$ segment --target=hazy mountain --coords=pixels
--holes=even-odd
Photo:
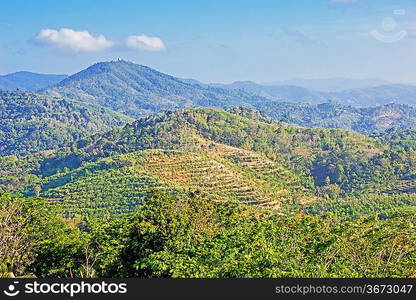
[[[416,127],[416,108],[411,106],[393,103],[375,107],[361,108],[343,105],[336,103],[325,103],[316,105],[310,104],[280,103],[274,102],[257,103],[257,109],[277,120],[293,123],[303,126],[329,128],[340,128],[353,130],[363,134],[371,134],[384,131],[393,128],[402,129]]]
[[[344,90],[336,92],[318,92],[302,87],[296,86],[278,85],[274,86],[268,85],[263,85],[248,81],[236,82],[230,84],[212,84],[223,89],[238,90],[242,91],[263,97],[269,100],[283,102],[296,102],[318,104],[328,102],[337,102],[346,105],[352,105],[358,107],[370,107],[392,103],[412,105],[416,105],[416,86],[412,85],[398,84],[394,84],[384,85],[359,89]]]
[[[289,80],[270,83],[265,83],[262,85],[269,85],[273,86],[288,85],[303,87],[312,90],[316,91],[329,92],[335,92],[345,90],[355,89],[359,89],[378,86],[383,85],[390,84],[389,82],[381,79],[358,79],[338,78],[316,79],[303,79],[298,78],[294,79],[289,79]]]
[[[209,84],[212,86],[222,88],[222,89],[239,90],[266,98],[269,100],[277,101],[290,102],[321,103],[327,101],[327,98],[321,93],[312,91],[302,87],[286,85],[284,86],[271,86],[258,84],[254,82],[248,81],[240,81],[230,84]]]
[[[92,134],[97,133],[104,132],[118,126],[123,125],[130,121],[128,117],[101,107],[62,98],[54,98],[30,92],[18,91],[8,91],[4,92],[0,91],[0,156],[12,154],[27,154],[64,146],[74,141]]]
[[[384,85],[360,89],[345,90],[334,92],[319,92],[301,86],[285,85],[274,86],[258,84],[250,81],[235,82],[231,84],[205,84],[193,79],[182,79],[164,74],[148,67],[121,60],[115,61],[98,63],[65,79],[57,84],[42,91],[48,95],[65,97],[81,101],[100,105],[136,118],[173,109],[178,109],[192,107],[210,107],[225,108],[241,106],[263,109],[267,114],[274,114],[274,111],[267,111],[262,108],[268,103],[281,102],[306,103],[317,104],[329,102],[336,102],[346,105],[352,105],[358,107],[370,107],[392,103],[416,105],[416,86],[399,84]],[[381,82],[376,80],[359,81],[364,85],[377,84]],[[333,81],[334,85],[343,81],[339,79]],[[354,81],[346,81],[350,84],[343,87],[351,86]]]
[[[178,78],[182,81],[186,83],[196,85],[207,86],[210,84],[206,84],[200,81],[194,79],[188,78]]]
[[[339,92],[329,93],[325,95],[327,99],[341,103],[364,107],[382,105],[390,103],[406,104],[416,106],[416,85],[394,84],[389,85],[385,85],[363,89],[347,90]]]
[[[56,84],[69,76],[66,75],[42,74],[23,71],[0,76],[0,90],[18,90],[36,91]]]
[[[205,107],[209,106],[222,108],[245,105],[249,106],[251,101],[256,101],[257,96],[251,96],[239,91],[233,91],[187,83],[180,79],[157,71],[145,66],[139,65],[125,61],[120,60],[116,61],[98,63],[80,72],[69,77],[53,87],[47,89],[43,92],[53,96],[63,96],[82,101],[101,105],[134,117],[138,117],[171,109],[194,107]]]

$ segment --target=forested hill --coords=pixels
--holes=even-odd
[[[300,168],[314,158],[314,154],[327,153],[331,149],[348,153],[372,154],[381,151],[382,147],[374,140],[349,131],[307,128],[274,121],[266,116],[250,109],[244,108],[232,108],[227,111],[209,108],[192,109],[169,111],[160,115],[143,118],[121,128],[118,128],[103,134],[92,136],[78,142],[78,149],[84,150],[90,155],[104,157],[117,153],[126,153],[146,149],[175,149],[195,151],[203,151],[208,148],[211,142],[219,143],[252,151],[264,153],[274,159],[278,159],[290,163],[290,158],[302,157],[301,161],[293,164]]]
[[[243,108],[226,111],[216,109],[200,108],[173,111],[141,119],[123,127],[82,139],[71,147],[45,157],[31,157],[19,160],[5,157],[0,164],[0,172],[5,179],[0,183],[4,188],[22,186],[24,195],[42,195],[47,198],[63,201],[71,210],[83,208],[85,212],[109,211],[118,212],[129,211],[144,200],[150,188],[162,189],[174,195],[189,189],[196,189],[217,199],[232,199],[261,205],[282,206],[281,200],[302,202],[312,201],[323,193],[337,194],[365,188],[377,190],[386,189],[384,178],[389,175],[389,183],[399,180],[398,173],[380,172],[384,165],[380,165],[380,160],[395,169],[385,152],[389,147],[376,140],[349,131],[305,128],[276,122],[254,111]],[[22,174],[31,174],[32,177],[21,178]]]
[[[214,107],[225,108],[235,106],[250,106],[250,103],[261,97],[252,96],[240,91],[229,91],[218,88],[208,87],[186,83],[175,77],[164,74],[148,67],[121,60],[119,61],[103,62],[95,64],[84,70],[67,78],[54,87],[49,88],[43,92],[53,96],[62,96],[90,103],[99,104],[133,117],[140,117],[155,113],[162,112],[166,110],[191,107]]]
[[[4,92],[0,91],[0,156],[12,154],[17,154],[22,155],[69,145],[72,142],[95,133],[102,133],[115,127],[123,125],[130,121],[130,118],[101,107],[62,98],[56,98],[23,91]]]

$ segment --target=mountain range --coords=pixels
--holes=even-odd
[[[71,76],[40,74],[28,72],[18,72],[6,75],[0,76],[0,89],[38,91],[54,96],[60,96],[102,105],[134,117],[138,117],[168,109],[172,109],[201,106],[213,106],[223,108],[234,106],[254,106],[257,102],[272,101],[318,104],[333,101],[341,104],[359,107],[369,107],[393,103],[415,105],[416,86],[403,84],[391,84],[387,81],[376,79],[366,79],[358,80],[341,78],[308,80],[302,79],[294,79],[285,81],[263,84],[247,81],[241,81],[228,84],[206,84],[193,79],[183,79],[161,73],[148,67],[139,65],[127,61],[119,60],[115,61],[98,63]]]
[[[284,85],[297,86],[316,91],[325,92],[336,92],[345,90],[360,89],[385,85],[392,84],[386,80],[378,79],[360,79],[338,78],[314,79],[307,79],[295,78],[290,80],[272,82],[270,83],[265,83],[262,85],[279,86]]]
[[[42,74],[23,71],[22,71],[0,76],[0,90],[17,90],[36,91],[56,84],[69,76],[65,75]]]
[[[236,82],[227,85],[221,84],[214,84],[213,86],[231,90],[237,90],[246,92],[250,94],[263,97],[270,101],[305,103],[318,104],[326,102],[335,102],[346,105],[350,105],[358,107],[370,107],[392,103],[412,105],[416,105],[416,86],[403,84],[388,84],[372,87],[353,89],[347,89],[331,92],[320,92],[308,89],[300,86],[284,85],[263,85],[248,81],[243,82]]]

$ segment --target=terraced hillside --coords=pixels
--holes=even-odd
[[[218,201],[232,200],[247,204],[270,208],[278,208],[284,201],[297,197],[302,198],[304,202],[312,201],[316,198],[302,186],[297,176],[277,163],[271,161],[259,154],[219,144],[211,146],[212,151],[208,153],[187,152],[175,150],[146,150],[105,158],[93,163],[87,163],[76,169],[44,178],[28,186],[23,190],[27,196],[40,196],[46,198],[55,203],[60,202],[64,211],[70,215],[77,214],[107,214],[116,215],[131,212],[148,198],[154,190],[159,190],[169,194],[185,196],[189,193],[196,192],[211,200]]]
[[[382,193],[391,194],[398,194],[405,193],[412,194],[416,194],[416,180],[403,180],[396,183],[397,184],[392,184],[390,188],[386,190],[383,190]]]
[[[213,142],[264,154],[270,159],[281,163],[300,172],[310,175],[311,165],[317,158],[333,157],[338,156],[340,162],[347,159],[352,161],[352,157],[358,160],[367,159],[383,152],[384,146],[376,140],[347,131],[305,128],[271,121],[258,114],[250,114],[251,110],[245,109],[227,111],[216,109],[201,108],[182,110],[170,111],[160,115],[141,119],[120,129],[113,130],[102,135],[97,135],[78,142],[78,149],[83,151],[84,159],[91,160],[119,153],[125,153],[147,149],[174,149],[192,151],[208,151]]]

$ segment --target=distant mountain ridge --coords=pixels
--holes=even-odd
[[[387,104],[390,103],[404,104],[409,105],[416,106],[416,85],[400,84],[392,84],[386,85],[362,89],[349,90],[331,93],[326,94],[329,100],[345,104],[361,107],[368,107]]]
[[[328,128],[339,128],[353,130],[362,134],[369,135],[394,128],[399,129],[403,129],[416,127],[416,108],[408,105],[391,103],[374,107],[370,107],[358,108],[333,102],[329,103],[315,104],[284,103],[274,102],[265,102],[257,105],[257,109],[276,120],[292,123],[302,126]]]
[[[39,78],[49,83],[52,79],[57,81],[59,76],[66,77],[52,86],[41,90],[41,93],[60,98],[66,98],[107,108],[137,119],[169,110],[197,107],[210,107],[227,109],[234,107],[245,107],[257,109],[276,120],[294,123],[301,126],[350,129],[368,135],[392,128],[411,128],[415,126],[416,112],[412,105],[416,105],[416,86],[400,84],[391,84],[365,88],[332,92],[318,92],[304,87],[287,85],[278,86],[264,85],[249,81],[242,81],[229,84],[206,84],[193,79],[183,79],[168,75],[147,67],[122,60],[97,63],[71,76],[60,75],[47,81],[42,74],[23,72],[14,73],[14,77],[33,78],[31,89],[42,85],[35,79]],[[376,80],[368,80],[367,84],[381,82]],[[344,79],[338,79],[338,83]]]
[[[263,97],[271,101],[289,102],[318,104],[328,102],[337,102],[346,105],[352,105],[358,107],[370,107],[379,105],[383,105],[394,102],[399,104],[416,105],[416,85],[402,84],[389,84],[377,86],[358,89],[348,89],[332,92],[320,92],[308,89],[304,87],[289,85],[264,85],[249,81],[242,81],[229,84],[210,84],[213,86],[231,90],[240,90],[255,95]]]
[[[81,101],[100,105],[136,118],[168,110],[192,107],[205,107],[228,108],[238,106],[257,108],[264,107],[265,103],[283,102],[306,103],[317,104],[329,102],[334,102],[357,107],[370,107],[392,103],[411,105],[416,105],[416,86],[401,84],[391,84],[359,89],[354,89],[331,92],[321,92],[298,86],[286,85],[275,86],[264,85],[249,81],[235,82],[231,84],[205,84],[193,79],[183,79],[165,74],[148,67],[121,60],[107,62],[100,62],[65,79],[51,87],[44,89],[42,92],[52,96],[65,97]],[[364,80],[360,85],[368,85],[382,83],[382,80]],[[346,88],[352,85],[355,80],[350,80]],[[274,114],[273,110],[265,113]],[[339,79],[338,85],[344,79]]]
[[[16,90],[37,91],[48,87],[56,84],[69,76],[67,75],[44,74],[28,72],[24,71],[19,71],[21,72],[17,72],[5,75],[0,75],[0,90]]]
[[[253,95],[257,95],[273,101],[289,102],[308,103],[316,103],[316,104],[324,102],[328,100],[324,93],[312,91],[302,87],[289,85],[275,86],[262,85],[251,81],[239,81],[231,84],[209,84],[212,86],[224,89],[231,90],[240,90],[249,93]]]
[[[337,92],[345,90],[360,89],[385,85],[392,84],[386,80],[378,79],[361,79],[339,78],[308,79],[295,78],[287,80],[269,83],[263,83],[263,85],[277,86],[288,85],[293,86],[297,86],[301,87],[315,91],[326,92]]]
[[[234,106],[244,106],[256,108],[256,104],[271,101],[305,103],[318,104],[328,102],[333,102],[360,107],[370,107],[394,102],[399,104],[416,105],[416,85],[402,84],[392,84],[380,79],[348,79],[342,78],[307,80],[303,79],[295,79],[269,84],[260,84],[250,81],[239,81],[229,84],[204,83],[190,78],[182,79],[162,73],[148,67],[121,60],[106,62],[99,62],[71,76],[63,75],[51,75],[21,72],[0,76],[0,89],[7,90],[13,90],[17,89],[35,91],[40,90],[44,93],[54,96],[61,96],[104,106],[136,118],[171,109],[177,109],[191,107],[207,107],[228,108]]]

